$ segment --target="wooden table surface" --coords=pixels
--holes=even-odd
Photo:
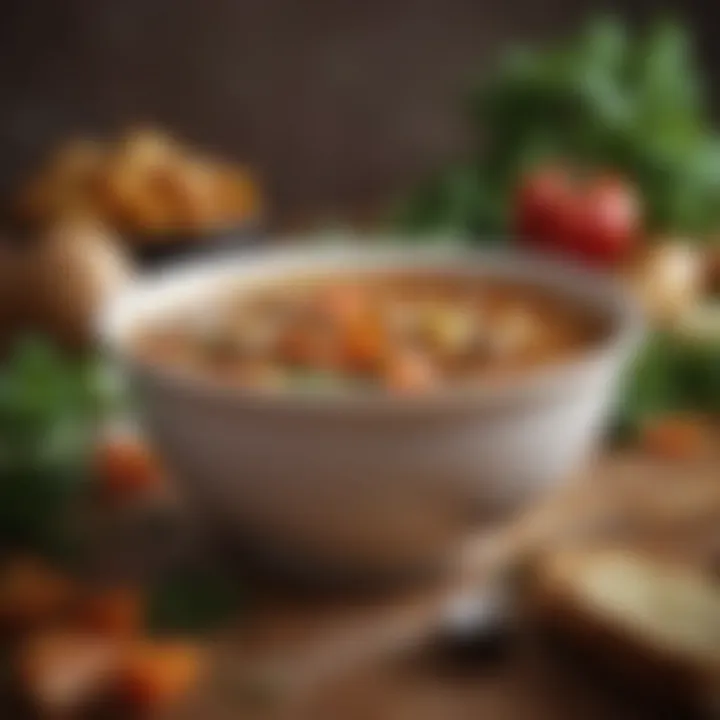
[[[550,718],[557,720],[666,717],[656,709],[642,707],[621,692],[613,692],[588,666],[571,662],[547,646],[521,634],[495,655],[459,664],[443,656],[430,640],[437,609],[452,588],[445,583],[400,594],[361,597],[297,596],[287,592],[271,594],[233,628],[225,631],[212,646],[212,666],[206,682],[177,714],[178,719],[226,720],[242,718],[280,718],[290,720],[458,720],[485,718],[496,720],[526,720]],[[582,525],[584,515],[603,498],[632,497],[637,489],[659,500],[658,511],[682,501],[690,507],[694,486],[717,488],[715,508],[720,508],[720,467],[715,456],[682,463],[656,462],[640,456],[616,456],[598,462],[586,481],[577,486],[587,488],[560,511]],[[707,500],[699,498],[700,512],[710,506]]]

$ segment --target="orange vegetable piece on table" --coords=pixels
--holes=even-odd
[[[419,394],[435,386],[438,380],[436,370],[429,359],[420,353],[405,350],[394,354],[387,360],[384,371],[384,378],[386,386],[390,391],[402,394]]]
[[[134,588],[119,587],[106,589],[92,593],[81,602],[78,620],[80,626],[95,634],[112,637],[125,638],[138,636],[144,629],[146,614],[145,598],[141,592]]]
[[[118,690],[121,702],[140,712],[147,712],[161,710],[174,704],[195,687],[201,676],[204,664],[202,651],[196,646],[178,641],[147,641],[138,644],[129,650],[119,675]]]
[[[97,479],[103,492],[113,498],[131,497],[158,486],[164,481],[164,471],[157,458],[149,447],[139,439],[128,436],[119,436],[110,438],[102,442],[96,452],[94,467]]]
[[[16,632],[53,621],[68,610],[76,595],[77,588],[73,580],[56,571],[38,559],[30,557],[18,557],[7,562],[0,570],[0,624],[7,630]]]
[[[671,460],[682,460],[691,459],[699,456],[707,449],[709,442],[707,425],[701,420],[695,417],[679,415],[659,418],[648,422],[641,432],[641,447],[655,457]]]

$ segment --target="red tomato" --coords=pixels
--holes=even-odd
[[[517,203],[517,227],[522,240],[530,246],[553,251],[597,264],[613,265],[629,254],[642,229],[641,202],[633,186],[621,178],[604,175],[577,180],[569,170],[553,167],[539,170],[529,175],[519,189]]]
[[[582,193],[576,204],[571,224],[565,242],[565,247],[578,256],[603,264],[611,265],[624,258],[629,254],[641,232],[641,211],[639,199],[635,191],[629,184],[618,178],[602,177],[592,182]]]
[[[520,186],[517,201],[518,205],[516,229],[522,241],[534,246],[556,246],[559,228],[568,214],[573,202],[571,180],[568,172],[560,167],[547,167],[530,174]]]

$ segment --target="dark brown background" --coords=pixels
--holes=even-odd
[[[590,0],[11,0],[0,3],[0,180],[5,190],[50,143],[69,134],[104,130],[138,120],[157,122],[192,140],[256,165],[263,173],[280,219],[308,217],[332,219],[387,197],[462,146],[463,128],[457,98],[473,76],[484,71],[498,48],[513,42],[564,33],[598,6]],[[717,0],[676,0],[670,8],[695,26],[702,61],[714,77],[720,70],[720,49],[714,41],[714,29],[720,16]],[[626,0],[614,6],[635,20],[669,7],[649,0]]]

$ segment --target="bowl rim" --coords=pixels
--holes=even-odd
[[[491,246],[469,247],[462,239],[444,244],[410,245],[395,238],[376,238],[372,243],[360,242],[322,244],[296,236],[265,246],[247,247],[201,259],[195,258],[142,274],[106,303],[96,316],[95,333],[104,355],[121,369],[202,401],[220,405],[271,411],[383,413],[434,413],[443,409],[467,409],[514,405],[542,397],[572,394],[593,365],[628,359],[644,337],[646,324],[639,302],[617,278],[563,259],[512,248]],[[611,328],[602,339],[562,361],[534,366],[512,375],[508,382],[476,381],[451,385],[430,393],[414,395],[354,392],[340,393],[270,392],[266,390],[226,386],[189,373],[140,360],[128,346],[127,335],[152,314],[143,312],[158,297],[189,294],[192,287],[202,294],[210,289],[202,287],[224,280],[231,282],[244,275],[250,284],[298,272],[377,270],[390,264],[393,269],[437,269],[442,262],[442,271],[467,276],[499,276],[535,284],[595,307],[609,317]]]

